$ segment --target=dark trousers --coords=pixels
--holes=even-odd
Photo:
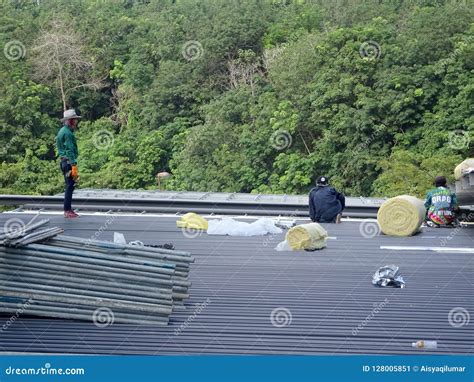
[[[65,184],[64,208],[64,211],[68,211],[72,210],[72,195],[74,190],[75,184],[74,180],[70,174],[72,167],[67,159],[62,159],[60,163],[60,168],[64,176]]]
[[[315,222],[322,223],[336,223],[337,215],[335,217],[330,220],[329,219],[317,218],[313,221]]]

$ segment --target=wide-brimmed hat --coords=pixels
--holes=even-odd
[[[67,109],[69,110],[65,110],[63,114],[63,119],[62,117],[61,122],[63,122],[67,120],[74,119],[81,119],[82,117],[76,114],[76,113],[75,109]]]

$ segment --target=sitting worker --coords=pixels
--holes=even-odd
[[[427,194],[426,199],[424,204],[427,210],[426,217],[427,226],[436,227],[451,225],[456,222],[455,214],[459,209],[457,201],[456,194],[450,191],[447,187],[447,182],[445,176],[437,176],[434,183],[437,188],[430,190]]]
[[[309,194],[309,209],[310,217],[313,222],[330,223],[335,223],[340,217],[340,215],[345,207],[345,198],[343,194],[338,192],[328,184],[328,178],[325,176],[318,176],[316,183],[316,187],[311,190]]]

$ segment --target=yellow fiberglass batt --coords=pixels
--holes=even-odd
[[[310,223],[295,226],[288,231],[286,235],[286,240],[291,248],[292,250],[311,249],[320,249],[326,246],[326,242],[328,235],[327,231],[318,223]]]
[[[191,212],[186,214],[181,217],[181,219],[176,222],[178,228],[184,228],[206,230],[208,229],[208,221],[199,215]]]
[[[394,236],[410,236],[416,233],[419,229],[424,219],[426,212],[423,201],[415,197],[407,195],[400,195],[386,200],[379,209],[377,217],[378,224],[384,234]]]
[[[455,179],[458,180],[463,176],[463,174],[474,170],[474,158],[468,158],[462,162],[455,168],[454,173]]]

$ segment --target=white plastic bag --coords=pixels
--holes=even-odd
[[[269,233],[274,234],[283,232],[282,230],[276,226],[274,220],[267,218],[261,218],[251,223],[237,221],[231,218],[224,218],[222,219],[209,220],[207,233],[210,235],[219,235],[242,236],[252,236],[265,235]]]
[[[276,252],[277,251],[292,251],[292,249],[288,243],[287,240],[285,240],[281,242],[275,247]]]

